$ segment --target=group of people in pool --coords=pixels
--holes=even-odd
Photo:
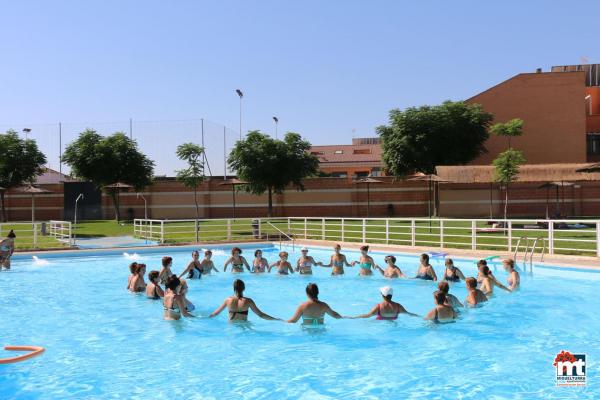
[[[508,273],[507,285],[503,285],[492,273],[485,260],[478,261],[478,277],[465,277],[461,270],[454,265],[452,259],[448,258],[445,261],[445,271],[436,291],[433,294],[435,305],[424,318],[436,322],[451,322],[457,318],[460,308],[465,306],[476,307],[487,301],[493,295],[494,286],[510,292],[518,289],[520,285],[520,277],[511,258],[503,260],[503,265]],[[131,263],[127,289],[132,292],[144,292],[149,299],[163,300],[164,318],[170,320],[179,320],[181,316],[192,317],[191,311],[196,308],[187,298],[188,286],[184,274],[189,279],[198,278],[217,270],[211,258],[213,253],[206,249],[204,259],[199,261],[199,251],[192,252],[192,260],[178,277],[171,271],[172,257],[163,257],[161,271],[154,270],[148,273],[148,284],[144,279],[147,265],[135,262]],[[285,275],[289,273],[312,274],[312,266],[332,268],[332,275],[344,275],[344,268],[360,264],[359,274],[367,276],[378,270],[386,278],[408,278],[395,264],[396,258],[391,255],[385,257],[386,269],[379,267],[368,253],[370,247],[362,245],[360,260],[349,263],[341,251],[341,247],[337,244],[328,264],[317,262],[309,255],[306,248],[301,249],[302,254],[294,268],[289,264],[287,252],[280,252],[278,261],[271,264],[262,256],[262,251],[257,249],[251,267],[238,247],[233,247],[231,257],[225,262],[223,272],[230,264],[233,273],[244,272],[244,268],[253,273],[269,273],[274,266],[279,274]],[[393,290],[389,285],[379,289],[383,300],[373,307],[370,312],[353,317],[344,317],[330,308],[328,304],[319,300],[319,289],[315,283],[309,283],[306,288],[308,300],[300,305],[293,316],[287,322],[296,323],[301,317],[304,325],[318,325],[323,323],[326,313],[334,318],[369,318],[375,316],[380,320],[396,320],[400,314],[418,316],[408,311],[399,303],[392,301]],[[263,319],[272,320],[280,320],[261,311],[252,299],[244,296],[245,285],[242,280],[236,279],[233,284],[234,295],[226,299],[209,317],[216,317],[227,307],[230,321],[246,321],[249,309]],[[415,279],[438,281],[436,272],[429,262],[429,255],[422,254]],[[450,286],[449,282],[455,282],[465,281],[468,292],[464,305],[453,295],[449,293]]]

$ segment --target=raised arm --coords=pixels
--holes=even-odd
[[[289,323],[295,323],[299,320],[303,313],[304,307],[303,305],[300,305],[297,309],[295,313],[290,319],[285,322]]]
[[[253,300],[250,299],[249,304],[251,310],[261,318],[267,320],[281,320],[281,319],[273,317],[261,311],[256,305]]]
[[[336,319],[340,319],[343,318],[340,314],[330,308],[330,306],[326,303],[324,303],[325,307],[325,312],[332,317]]]
[[[353,317],[352,317],[353,319],[364,318],[369,318],[377,314],[379,308],[379,304],[377,304],[377,305],[373,307],[371,311],[369,313],[363,314]]]
[[[222,304],[221,306],[220,306],[214,311],[210,314],[209,318],[212,318],[218,315],[227,307],[228,303],[228,299],[226,299]]]
[[[399,305],[399,313],[403,313],[412,316],[419,317],[419,315],[414,313],[412,313],[408,311],[401,305]]]
[[[191,269],[194,265],[193,262],[190,262],[186,268],[184,270],[178,277],[179,279],[191,270]]]
[[[210,268],[209,271],[215,270],[213,271],[218,272],[220,271],[215,267],[215,266],[213,261],[211,259],[209,266],[210,264]]]
[[[354,266],[354,264],[350,264],[347,260],[347,259],[345,255],[342,255],[342,259],[344,264],[346,265],[344,266],[350,267]]]

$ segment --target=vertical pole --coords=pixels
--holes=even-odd
[[[259,217],[258,222],[258,234],[259,238],[263,239],[262,238],[262,221]]]
[[[32,223],[33,224],[35,220],[35,197],[32,193],[31,199],[32,198],[31,202],[32,204],[32,209],[31,213]]]
[[[307,231],[307,218],[304,218],[304,238],[306,239],[308,238]]]
[[[440,239],[439,237],[440,248],[443,248],[444,246],[444,221],[445,220],[441,219],[439,221],[439,233]]]
[[[225,181],[227,173],[226,166],[227,168],[226,159],[226,128],[224,125],[223,130],[223,136],[224,144],[223,148],[224,152],[223,154],[224,160],[224,169],[223,178]]]
[[[386,244],[389,244],[389,219],[386,218],[385,221],[385,232]]]
[[[160,223],[161,223],[160,230],[160,243],[164,243],[164,220],[161,220]]]
[[[366,243],[366,220],[364,219],[362,219],[362,242],[365,243]]]
[[[344,229],[345,220],[343,217],[341,220],[341,242],[344,242],[345,238],[345,234]]]
[[[199,223],[198,219],[195,219],[194,222],[195,240],[196,243],[200,242],[199,241]]]
[[[130,118],[129,121],[129,129],[130,139],[132,139],[133,138],[132,133],[132,118]]]
[[[473,220],[471,222],[471,235],[472,239],[471,244],[472,250],[476,250],[477,246],[476,237],[476,222],[477,221]]]
[[[325,240],[326,238],[326,227],[325,229],[326,225],[325,220],[323,217],[321,221],[322,223],[322,240]]]
[[[37,224],[33,223],[32,225],[33,229],[33,247],[36,248],[37,248]]]
[[[548,221],[548,228],[549,248],[549,254],[552,255],[554,254],[554,224],[553,220],[549,220],[551,221]],[[598,232],[597,235],[598,237]]]
[[[230,240],[231,240],[231,221],[229,218],[227,221],[227,239]]]
[[[288,222],[287,220],[288,230],[288,234],[292,235],[290,234],[292,234],[291,227],[291,218],[289,217],[287,218]]]
[[[597,257],[600,257],[600,221],[597,221],[596,224],[596,251]]]
[[[370,216],[370,185],[367,181],[367,218],[371,217]]]
[[[204,127],[204,120],[205,119],[201,118],[201,145],[204,150],[205,148]],[[204,156],[202,159],[202,166],[204,172],[205,162],[205,155],[206,153],[204,151]]]
[[[60,121],[59,124],[59,173],[62,177],[62,125]]]
[[[512,253],[512,221],[508,220],[510,221],[505,222],[508,224],[506,226],[508,230],[508,244],[507,242],[508,251]]]
[[[413,219],[411,219],[411,246],[415,246],[416,244],[416,221]]]
[[[242,139],[242,96],[240,96],[240,113],[239,128],[240,142]]]

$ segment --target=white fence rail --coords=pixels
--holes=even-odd
[[[71,246],[71,241],[72,233],[71,222],[67,221],[62,221],[50,220],[52,221],[34,222],[12,222],[0,223],[0,240],[4,238],[10,230],[13,230],[16,236],[16,249],[32,249],[56,247]]]
[[[187,242],[238,241],[263,239],[270,240],[286,240],[286,236],[296,239],[310,239],[385,244],[439,248],[455,248],[509,252],[515,251],[536,254],[573,254],[600,257],[600,220],[547,220],[525,219],[500,220],[478,219],[379,218],[278,218],[258,219],[215,219],[163,220],[135,219],[134,224],[135,236],[164,243]]]

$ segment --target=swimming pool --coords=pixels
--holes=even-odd
[[[599,398],[600,320],[596,310],[599,273],[535,267],[533,275],[522,273],[522,291],[512,294],[500,292],[484,307],[463,312],[460,322],[435,326],[419,318],[401,317],[396,322],[367,320],[327,320],[325,329],[304,329],[299,325],[265,321],[251,314],[249,325],[228,324],[226,313],[215,319],[200,318],[177,321],[162,320],[162,304],[125,291],[129,263],[134,256],[111,253],[71,256],[40,254],[41,260],[15,258],[12,271],[0,273],[1,345],[18,344],[46,346],[44,355],[18,364],[0,365],[0,399],[130,398],[151,399],[301,398],[305,399],[486,398]],[[246,283],[246,295],[253,298],[262,310],[276,317],[289,318],[305,297],[304,288],[309,281],[319,283],[320,298],[344,316],[368,312],[380,299],[378,288],[390,284],[394,289],[394,298],[410,311],[423,315],[433,306],[434,282],[406,280],[389,281],[379,276],[360,278],[356,267],[348,269],[345,276],[331,277],[329,269],[317,268],[313,277],[219,273],[190,283],[189,299],[196,303],[197,314],[207,316],[231,293],[231,281],[240,276]],[[588,354],[588,384],[584,387],[555,387],[554,356],[562,350]],[[163,254],[174,257],[173,270],[180,273],[189,260],[190,249],[140,249],[138,257],[152,269],[157,269]],[[398,256],[398,267],[413,277],[418,263],[416,256]],[[310,253],[317,260],[329,261],[330,249],[312,249]],[[214,258],[220,271],[229,250],[214,250]],[[476,271],[472,261],[455,262],[469,276]],[[462,302],[467,293],[462,282],[450,289]],[[265,258],[274,262],[279,247],[264,247]],[[246,247],[243,254],[250,260],[255,247]],[[442,262],[432,261],[437,273],[442,275]],[[357,252],[344,251],[350,261],[358,258]],[[495,273],[503,282],[507,274],[499,268]],[[373,254],[376,261],[383,264],[383,254]],[[292,261],[300,255],[297,248]]]

